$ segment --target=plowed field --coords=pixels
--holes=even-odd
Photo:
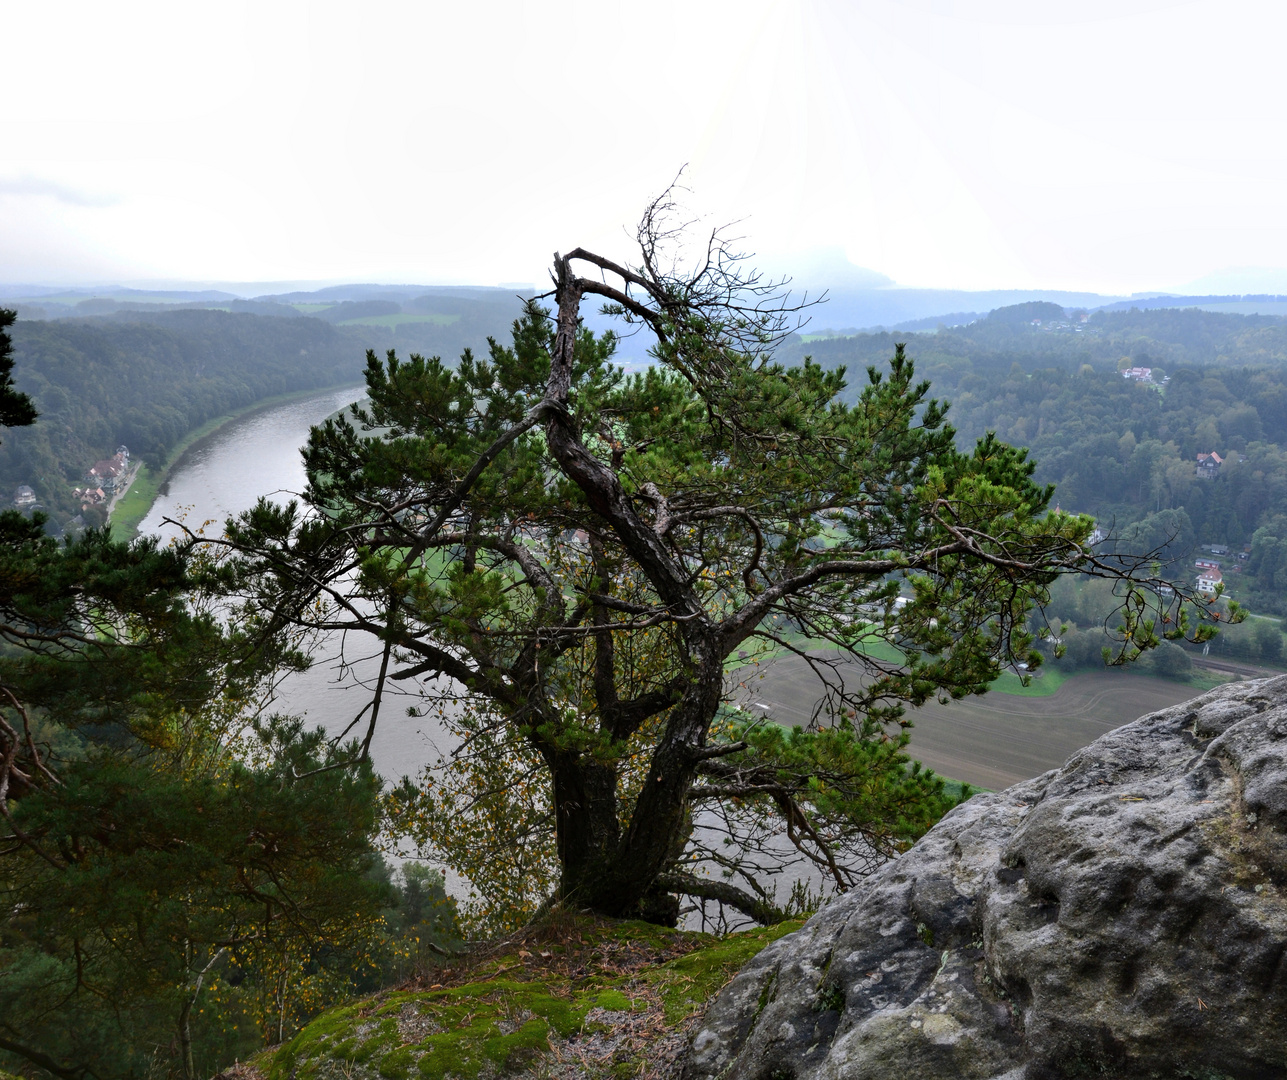
[[[942,705],[932,703],[908,713],[912,722],[910,754],[939,773],[996,791],[1060,765],[1073,753],[1116,726],[1199,695],[1204,691],[1176,682],[1117,671],[1079,673],[1067,679],[1054,694],[1043,697],[1014,696],[995,692]],[[740,700],[782,724],[807,724],[819,695],[817,679],[802,661],[794,658],[776,660],[762,668],[765,678],[749,683]]]

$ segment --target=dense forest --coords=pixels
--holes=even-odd
[[[1249,604],[1253,611],[1287,614],[1287,322],[1278,318],[1168,309],[1069,314],[1053,304],[1033,303],[999,310],[969,325],[920,334],[866,334],[789,344],[790,357],[810,355],[826,368],[847,367],[852,396],[863,385],[862,369],[889,357],[897,341],[906,340],[920,375],[931,380],[934,395],[951,402],[949,416],[964,446],[991,430],[1008,443],[1029,448],[1039,481],[1054,484],[1061,508],[1095,515],[1108,537],[1141,550],[1163,548],[1172,573],[1192,574],[1202,547],[1228,547],[1220,560],[1227,592]],[[1197,455],[1216,452],[1224,462],[1212,476],[1198,476]],[[1148,379],[1127,377],[1129,368],[1149,368]]]
[[[78,517],[87,525],[102,524],[104,506],[83,508],[73,489],[86,483],[88,470],[124,444],[133,459],[156,467],[186,434],[210,420],[275,395],[360,382],[366,348],[454,355],[464,346],[481,346],[489,335],[503,333],[521,304],[508,290],[445,289],[422,295],[349,299],[352,289],[254,301],[202,301],[190,307],[106,298],[81,301],[75,306],[22,309],[29,315],[66,314],[74,316],[32,321],[20,318],[13,331],[18,388],[33,399],[42,419],[37,426],[15,431],[0,447],[0,504],[8,506],[20,486],[28,486],[56,532]]]
[[[283,320],[212,311],[177,311],[104,318],[16,324],[14,328],[17,385],[33,399],[42,419],[38,425],[13,432],[0,447],[0,488],[10,499],[18,485],[28,485],[56,527],[81,511],[73,492],[96,461],[110,457],[118,445],[128,446],[131,456],[157,466],[186,433],[211,419],[273,395],[358,381],[361,353],[332,327],[313,319]]]

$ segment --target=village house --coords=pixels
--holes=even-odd
[[[104,487],[73,488],[73,496],[80,501],[82,510],[106,501],[107,497]]]
[[[37,503],[37,498],[33,489],[27,485],[20,485],[16,490],[13,502],[15,506],[21,509],[33,506]]]
[[[1196,458],[1196,475],[1200,478],[1211,479],[1218,476],[1225,459],[1213,451],[1209,453],[1197,453]]]
[[[1148,367],[1131,367],[1122,372],[1123,377],[1129,380],[1144,382],[1152,382],[1152,369]]]
[[[95,483],[107,489],[113,488],[122,471],[121,463],[114,459],[104,459],[95,463],[88,472],[87,477],[91,484]]]
[[[1199,592],[1210,595],[1215,593],[1222,580],[1221,570],[1216,569],[1207,569],[1198,575],[1196,584]]]
[[[91,485],[100,487],[109,492],[113,492],[127,473],[129,460],[127,447],[121,446],[111,458],[98,461],[89,471],[87,478]]]

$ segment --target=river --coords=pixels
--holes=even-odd
[[[225,518],[251,508],[261,495],[285,503],[305,486],[305,473],[300,449],[307,440],[309,429],[364,395],[361,387],[351,386],[322,392],[234,420],[193,446],[178,462],[138,531],[167,539],[181,533],[175,519],[194,529],[204,526],[208,535],[219,535]],[[352,634],[347,640],[330,640],[309,671],[289,676],[281,685],[275,710],[304,716],[311,725],[320,724],[330,732],[342,732],[371,697],[366,686],[379,668],[370,656],[375,650],[373,637]],[[388,780],[415,774],[438,755],[437,730],[429,721],[408,719],[405,708],[409,701],[387,691],[380,721],[371,748],[376,769]]]
[[[182,533],[175,520],[217,536],[226,518],[251,508],[261,495],[285,503],[303,489],[306,480],[300,448],[306,443],[310,427],[348,406],[364,392],[358,386],[319,393],[234,420],[193,446],[176,464],[168,481],[138,531],[167,539]],[[346,641],[330,639],[309,671],[285,678],[273,707],[280,712],[299,715],[335,734],[345,729],[370,699],[369,685],[378,671],[379,657],[374,638],[354,634]],[[371,746],[375,769],[388,781],[417,774],[451,745],[432,718],[408,718],[407,706],[419,700],[395,685],[386,687],[380,720]],[[447,890],[462,899],[469,890],[456,874],[445,871]],[[684,921],[690,929],[704,925],[695,912]],[[820,883],[816,874],[806,871],[805,876],[815,888]],[[785,847],[780,854],[785,862],[792,859]]]

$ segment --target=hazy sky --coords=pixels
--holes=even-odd
[[[625,230],[684,162],[695,208],[717,220],[740,219],[750,245],[771,261],[821,246],[840,246],[852,262],[914,286],[1082,288],[1110,292],[1179,287],[1227,267],[1287,268],[1287,66],[1282,59],[1287,11],[1283,4],[1128,0],[684,2],[291,2],[35,3],[4,3],[0,106],[0,281],[225,280],[542,281],[551,251],[584,244],[629,259]],[[1287,271],[1266,285],[1287,292]]]

